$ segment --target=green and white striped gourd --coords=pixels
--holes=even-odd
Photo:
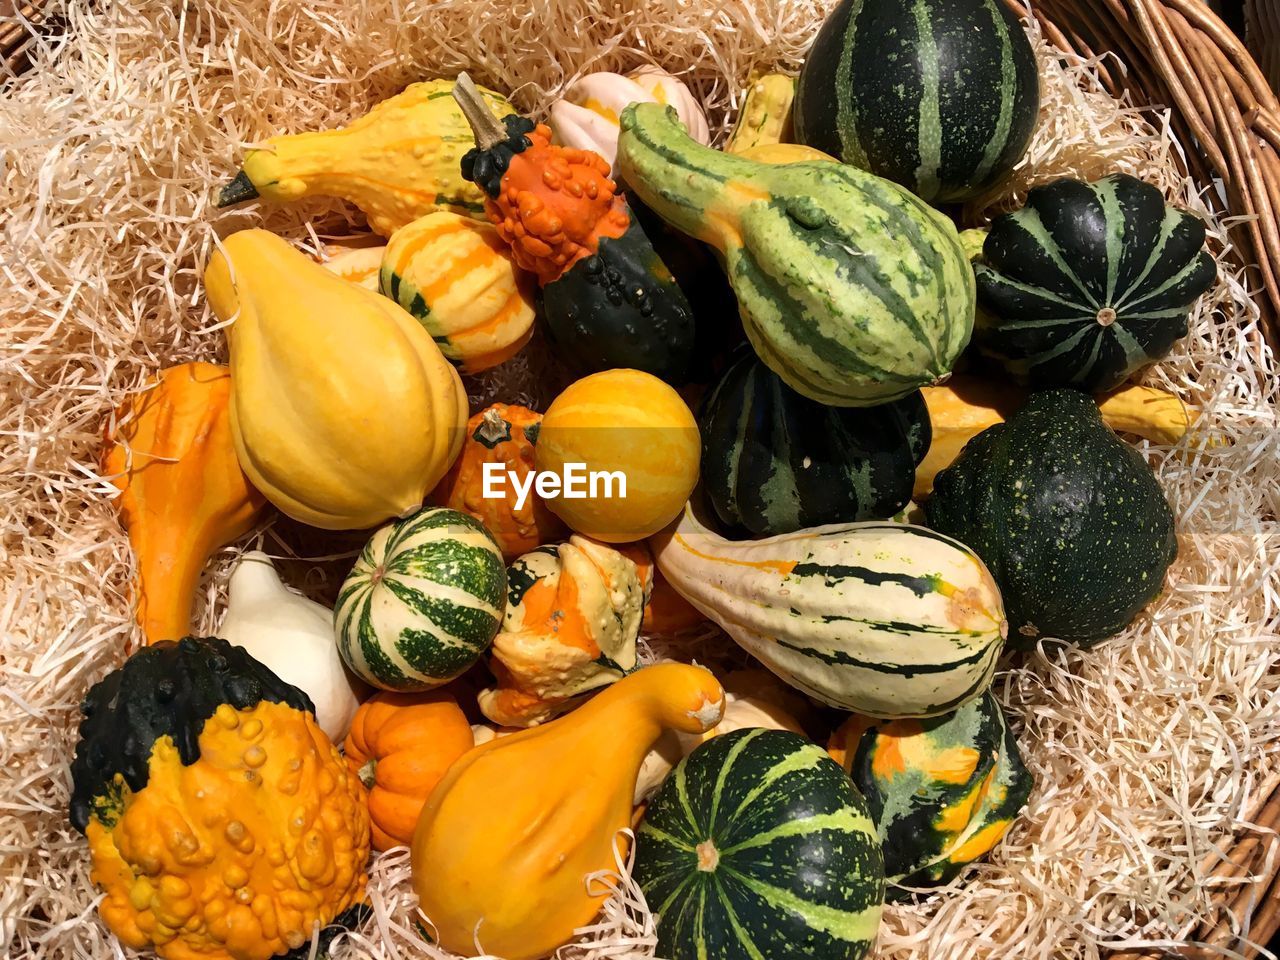
[[[412,516],[386,524],[369,540],[341,587],[335,612],[336,637],[342,657],[350,669],[372,685],[383,689],[405,691],[425,690],[446,683],[466,671],[490,645],[502,622],[507,586],[507,571],[499,547],[484,527],[471,516],[446,508],[427,507]]]
[[[682,760],[649,804],[637,836],[634,875],[657,917],[658,955],[671,960],[854,960],[866,956],[875,940],[883,904],[884,880],[880,844],[865,801],[841,769],[821,748],[792,732],[749,728],[714,737]]]
[[[888,521],[822,526],[756,541],[730,541],[712,532],[699,520],[691,503],[673,524],[649,541],[662,574],[681,595],[769,669],[798,690],[831,706],[883,719],[933,716],[951,711],[982,693],[989,685],[1008,630],[999,592],[987,568],[972,550],[955,540],[922,527]]]
[[[687,135],[673,113],[656,104],[635,104],[624,110],[618,157],[624,180],[645,203],[674,227],[720,249],[751,344],[764,362],[800,394],[833,406],[870,406],[898,399],[948,373],[969,339],[974,318],[974,277],[953,223],[901,187],[844,164],[820,162],[768,164],[702,147]]]

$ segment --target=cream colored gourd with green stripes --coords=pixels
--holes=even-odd
[[[623,113],[618,157],[622,176],[641,199],[671,225],[721,250],[749,339],[762,360],[800,394],[833,406],[867,406],[894,400],[947,374],[969,339],[974,319],[974,276],[952,223],[901,187],[844,164],[814,162],[771,165],[705,148],[688,137],[673,113],[655,104],[634,104]]]
[[[508,577],[500,549],[485,528],[471,516],[445,508],[426,508],[411,516],[385,525],[369,540],[341,587],[335,612],[336,639],[346,665],[363,680],[383,689],[408,691],[429,689],[452,680],[470,667],[489,647],[502,621]]]
[[[659,568],[672,587],[774,673],[800,691],[831,706],[879,718],[925,717],[947,713],[982,693],[988,687],[1008,630],[998,588],[981,559],[962,543],[922,527],[888,521],[823,526],[755,541],[730,541],[712,532],[699,520],[691,504],[677,521],[650,541]]]

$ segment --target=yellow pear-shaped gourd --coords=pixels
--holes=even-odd
[[[228,327],[232,381],[231,424],[237,455],[250,481],[280,510],[301,522],[327,529],[362,529],[416,509],[459,454],[468,413],[466,395],[458,375],[417,321],[392,301],[334,275],[268,231],[248,230],[228,236],[205,270],[205,286],[212,310]]]
[[[576,711],[544,725],[487,742],[456,761],[425,804],[411,845],[413,885],[441,946],[466,955],[481,952],[513,960],[533,960],[551,953],[597,913],[606,896],[598,884],[589,889],[585,877],[597,871],[614,869],[618,832],[630,825],[636,776],[649,749],[667,729],[699,734],[718,724],[724,711],[724,693],[716,678],[702,667],[665,662],[642,669],[610,686]]]

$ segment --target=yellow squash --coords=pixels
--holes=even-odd
[[[792,107],[796,84],[795,78],[776,73],[762,75],[754,80],[747,92],[734,128],[725,147],[726,152],[745,155],[748,150],[762,146],[778,145],[792,134]],[[762,162],[773,162],[756,156]]]
[[[584,878],[597,871],[614,869],[619,831],[631,825],[633,792],[644,756],[667,728],[698,735],[718,724],[724,711],[724,691],[710,672],[698,666],[664,662],[641,670],[613,684],[577,710],[547,724],[487,742],[457,760],[426,802],[411,845],[413,886],[442,947],[469,956],[479,951],[512,960],[532,960],[548,955],[571,938],[574,929],[593,919],[606,896],[598,884],[589,889]]]
[[[353,203],[367,215],[370,228],[384,236],[420,217],[437,210],[449,210],[481,220],[485,218],[481,190],[461,176],[460,159],[475,143],[470,129],[452,96],[453,80],[434,80],[410,85],[403,92],[379,104],[344,128],[271,137],[260,147],[247,152],[240,173],[220,190],[218,206],[226,206],[259,197],[283,203],[314,195],[340,197]],[[498,117],[517,112],[500,94],[481,89],[490,110]]]
[[[358,244],[326,244],[322,266],[346,280],[361,286],[373,292],[379,292],[379,273],[384,252],[386,248],[383,244],[373,245],[365,243]]]
[[[763,143],[737,151],[740,156],[763,163],[776,164],[783,164],[805,162],[838,162],[835,158],[815,148],[799,144],[781,143]]]
[[[325,529],[362,529],[415,510],[448,469],[461,448],[468,411],[466,396],[458,375],[416,320],[390,300],[340,278],[265,230],[248,230],[227,237],[205,271],[206,291],[213,311],[228,327],[232,373],[231,424],[237,455],[252,483],[277,507],[296,520]]]

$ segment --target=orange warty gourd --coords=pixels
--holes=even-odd
[[[452,763],[475,745],[471,725],[453,697],[445,691],[424,693],[379,692],[359,707],[343,747],[347,764],[369,790],[369,810],[374,850],[385,850],[409,843],[424,803]]]
[[[496,403],[469,419],[461,455],[429,497],[430,502],[469,514],[481,522],[495,539],[508,562],[542,544],[557,541],[567,530],[531,487],[523,505],[516,507],[517,496],[511,481],[504,479],[502,488],[506,495],[502,498],[483,497],[485,463],[499,463],[505,473],[515,474],[521,484],[534,467],[534,450],[542,419],[541,415],[522,406]]]
[[[117,504],[137,560],[137,613],[147,643],[180,638],[189,632],[192,603],[201,573],[211,553],[250,530],[267,504],[265,498],[251,486],[237,460],[228,411],[231,383],[228,368],[206,363],[189,363],[163,370],[155,386],[122,404],[108,428],[102,471],[122,493]]]
[[[598,870],[614,869],[620,830],[630,826],[636,777],[646,753],[667,728],[698,734],[718,724],[724,711],[724,691],[711,673],[701,667],[664,662],[643,669],[613,684],[575,711],[544,725],[490,741],[468,753],[452,766],[425,806],[411,845],[414,888],[443,948],[471,955],[479,944],[483,951],[512,960],[534,960],[551,953],[597,913],[606,896],[589,892],[583,878]]]

